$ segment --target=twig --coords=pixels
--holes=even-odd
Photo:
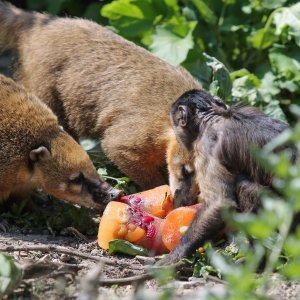
[[[5,252],[26,251],[39,251],[49,253],[56,252],[66,254],[71,256],[75,256],[81,258],[96,261],[94,262],[102,263],[110,265],[114,265],[117,263],[116,262],[107,258],[102,257],[100,258],[74,250],[71,250],[65,247],[60,246],[48,245],[31,245],[27,246],[12,246],[0,247],[0,252]],[[128,268],[130,265],[125,264]]]
[[[208,275],[204,278],[208,279],[217,283],[223,284],[227,284],[227,282],[217,277],[210,275]]]
[[[143,281],[145,281],[153,278],[153,274],[148,273],[144,273],[142,274],[129,277],[121,278],[106,279],[101,279],[98,281],[100,285],[105,286],[110,286],[115,284],[118,285],[129,285],[133,283],[145,282]]]
[[[115,284],[118,285],[127,285],[135,283],[135,284],[143,282],[147,280],[154,279],[155,279],[155,274],[153,271],[165,268],[174,268],[180,270],[183,266],[186,267],[184,263],[184,262],[181,262],[181,261],[169,266],[152,266],[145,271],[147,272],[139,275],[138,275],[122,278],[115,278],[107,279],[109,278],[99,279],[99,281],[98,281],[100,285],[105,286],[110,286]],[[207,280],[213,281],[217,283],[224,284],[226,284],[226,282],[216,277],[211,275],[208,275],[204,278]]]
[[[92,241],[91,240],[76,229],[77,228],[71,227],[67,227],[66,230],[67,232],[71,233],[78,238],[88,243]]]
[[[176,268],[180,267],[185,264],[184,263],[180,261],[176,263],[168,266],[153,266],[149,267],[146,269],[146,273],[141,273],[143,274],[122,278],[115,278],[109,279],[107,278],[101,279],[98,281],[100,285],[109,286],[116,284],[121,285],[128,285],[134,283],[140,283],[150,279],[154,279],[155,277],[155,270],[159,270],[167,268]]]

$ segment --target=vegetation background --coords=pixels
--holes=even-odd
[[[288,150],[274,155],[271,150],[292,140],[299,149],[300,133],[299,110],[300,98],[300,4],[297,0],[132,0],[106,0],[102,1],[80,0],[16,0],[11,2],[26,9],[49,12],[56,15],[84,17],[109,27],[113,31],[138,44],[171,63],[183,66],[202,82],[204,88],[224,99],[229,103],[241,102],[259,107],[267,113],[290,123],[295,128],[285,134],[261,151],[256,151],[257,158],[268,168],[276,174],[274,184],[277,189],[277,194],[266,193],[263,198],[263,209],[256,215],[233,214],[227,218],[239,233],[235,238],[235,244],[224,251],[210,249],[208,244],[206,254],[197,253],[189,262],[194,265],[194,275],[201,276],[211,273],[224,277],[228,282],[226,299],[265,299],[270,280],[270,274],[275,270],[279,272],[287,279],[300,280],[300,230],[290,233],[293,218],[300,210],[300,170],[298,165],[294,166],[290,165],[290,154]],[[249,235],[253,238],[252,247],[245,241]],[[259,267],[264,271],[261,276],[254,273]],[[235,264],[242,257],[247,258],[243,264]],[[218,295],[209,295],[212,299],[217,299]],[[117,184],[127,183],[126,178]],[[107,173],[106,169],[101,168],[102,173]],[[261,264],[266,254],[268,258]]]

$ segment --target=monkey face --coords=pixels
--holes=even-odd
[[[174,206],[176,207],[192,205],[197,203],[197,197],[199,193],[199,189],[197,183],[195,179],[195,173],[193,163],[193,159],[190,152],[183,148],[177,141],[173,134],[170,140],[167,151],[167,159],[169,174],[169,183],[172,194],[174,197]]]
[[[177,142],[170,143],[168,151],[168,162],[170,178],[170,184],[171,190],[175,198],[175,207],[186,205],[196,204],[199,193],[199,188],[201,180],[195,175],[194,148],[196,142],[201,139],[203,124],[206,118],[209,118],[210,110],[214,107],[218,106],[224,108],[226,108],[225,104],[218,97],[214,97],[203,91],[199,90],[193,90],[183,94],[172,106],[170,115],[173,128]]]
[[[172,105],[170,114],[172,126],[176,136],[181,145],[187,149],[187,150],[192,151],[193,143],[197,138],[201,136],[201,125],[209,118],[211,109],[214,107],[218,107],[227,108],[220,98],[213,96],[202,90],[192,90],[185,93]]]
[[[30,152],[30,160],[33,165],[33,180],[37,186],[41,188],[46,192],[60,199],[70,202],[88,207],[100,207],[106,204],[111,200],[115,200],[119,198],[123,192],[114,188],[99,177],[96,170],[87,154],[69,135],[64,132],[60,132],[57,138],[53,139],[49,148],[45,146],[41,146],[35,149]]]

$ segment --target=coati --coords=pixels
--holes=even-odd
[[[65,129],[76,138],[79,137],[100,138],[102,146],[106,154],[125,174],[131,178],[143,189],[151,188],[163,184],[167,181],[163,171],[166,164],[166,150],[169,144],[168,155],[178,154],[170,171],[177,170],[179,174],[184,167],[179,156],[185,150],[179,149],[168,117],[171,104],[183,93],[192,89],[201,89],[200,84],[183,68],[173,66],[140,47],[97,24],[87,20],[56,17],[33,12],[26,12],[7,3],[0,2],[0,43],[2,47],[17,50],[19,62],[16,77],[31,91],[41,98],[54,112]],[[174,193],[181,184],[176,174],[171,174],[171,188]],[[188,173],[191,169],[190,165],[184,169]],[[169,164],[173,163],[173,158],[168,157]],[[182,161],[189,161],[187,154]]]
[[[0,202],[13,194],[29,191],[35,188],[40,188],[49,194],[72,203],[90,207],[100,207],[119,196],[120,191],[113,188],[99,177],[96,170],[87,154],[76,141],[59,126],[57,118],[50,109],[35,96],[7,77],[0,75],[0,116],[1,120],[0,129]]]
[[[193,90],[185,93],[173,104],[170,113],[174,130],[178,140],[182,146],[192,152],[194,159],[195,177],[200,189],[200,195],[206,202],[197,213],[188,229],[181,239],[180,244],[158,264],[170,264],[185,256],[189,256],[196,248],[202,245],[205,241],[213,239],[226,225],[222,216],[224,208],[233,209],[242,212],[255,212],[260,205],[259,193],[262,187],[270,187],[272,182],[272,175],[263,168],[255,159],[248,148],[251,144],[262,147],[289,127],[286,123],[272,118],[253,107],[235,106],[228,108],[218,97],[214,97],[202,90]],[[294,162],[296,156],[295,149],[291,147],[291,158]]]

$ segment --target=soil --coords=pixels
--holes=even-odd
[[[82,236],[75,230],[68,230],[76,236],[67,236],[60,234],[53,234],[53,230],[34,228],[24,230],[12,223],[2,218],[0,222],[0,251],[9,246],[8,253],[13,256],[23,270],[23,279],[9,299],[77,299],[81,300],[96,299],[161,299],[162,295],[172,294],[170,299],[206,299],[209,290],[224,298],[225,296],[224,284],[212,279],[194,278],[187,274],[180,273],[179,279],[173,280],[161,288],[155,280],[149,280],[139,284],[100,286],[99,281],[106,278],[117,279],[142,274],[149,263],[153,264],[157,258],[146,258],[140,257],[130,258],[123,256],[112,255],[98,247],[95,236],[91,237]],[[272,284],[268,294],[273,299],[288,300],[300,299],[300,285],[292,282],[283,281],[278,275],[273,275]],[[99,263],[100,259],[107,259],[107,263]],[[29,251],[33,247],[41,250]],[[19,251],[11,251],[17,247]],[[88,256],[83,258],[82,254]]]

